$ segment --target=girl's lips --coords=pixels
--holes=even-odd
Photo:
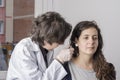
[[[88,47],[86,48],[93,49],[94,49],[94,47]]]

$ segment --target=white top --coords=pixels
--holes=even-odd
[[[87,70],[80,68],[73,63],[71,62],[69,62],[69,66],[72,78],[72,80],[97,80],[96,75],[95,77],[95,72],[92,70]]]
[[[22,40],[15,46],[15,47],[10,59],[8,71],[7,76],[7,80],[61,80],[67,73],[63,67],[57,60],[53,60],[53,51],[48,52],[47,57],[49,67],[47,68],[46,69],[46,65],[42,54],[40,48],[39,50],[39,46],[36,43],[32,42],[31,38],[26,38]]]

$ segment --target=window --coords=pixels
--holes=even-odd
[[[4,25],[3,21],[0,21],[0,34],[4,34],[4,26],[3,23]]]
[[[3,7],[4,5],[4,0],[0,0],[0,7]]]

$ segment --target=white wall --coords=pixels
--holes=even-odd
[[[119,10],[120,4],[119,6],[120,0],[51,0],[52,4],[46,2],[44,6],[48,4],[52,6],[54,8],[49,8],[41,7],[46,10],[40,11],[43,12],[48,11],[50,10],[59,12],[61,15],[65,17],[65,19],[69,21],[73,26],[80,21],[85,20],[95,20],[97,22],[101,29],[104,41],[104,48],[103,46],[104,54],[105,56],[108,61],[113,63],[115,66],[117,73],[117,80],[119,80],[120,78],[120,66],[119,62],[120,54],[120,36],[119,38],[120,30],[119,24],[120,26],[120,8]],[[35,12],[35,13],[40,14],[42,13],[39,13],[39,9],[38,8]],[[40,5],[37,4],[39,3],[36,3],[37,9],[38,5],[40,8]],[[45,1],[43,0],[35,0],[38,1]]]
[[[35,17],[36,17],[41,14],[47,11],[52,11],[54,7],[53,5],[54,1],[52,0],[35,0]]]

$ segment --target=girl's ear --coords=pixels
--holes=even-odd
[[[79,42],[78,41],[77,37],[76,39],[75,37],[75,43]]]

